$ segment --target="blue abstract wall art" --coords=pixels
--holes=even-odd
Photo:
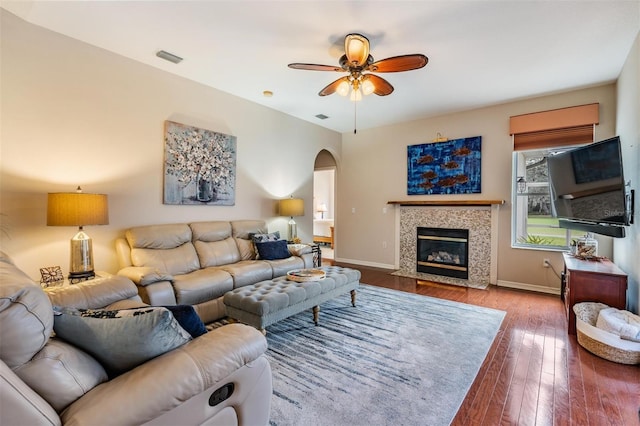
[[[481,136],[438,142],[407,146],[407,195],[456,194],[481,193]]]

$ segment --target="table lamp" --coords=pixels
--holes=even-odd
[[[75,193],[49,193],[47,208],[47,226],[79,226],[79,231],[70,241],[71,250],[69,280],[73,282],[94,278],[95,274],[93,263],[92,240],[83,230],[83,226],[90,225],[104,225],[109,223],[108,216],[108,197],[104,194],[93,194],[83,193],[79,186]]]
[[[324,213],[328,211],[327,206],[325,203],[319,203],[317,207],[317,211],[321,213],[321,219],[324,219]]]
[[[301,199],[290,197],[292,198],[280,200],[279,205],[279,211],[280,215],[290,217],[288,224],[288,236],[287,241],[293,241],[297,236],[297,225],[293,218],[295,216],[304,216],[304,203],[303,199]]]

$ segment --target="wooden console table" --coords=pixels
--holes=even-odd
[[[620,309],[626,309],[627,274],[625,273],[609,260],[596,261],[580,260],[568,253],[563,253],[564,263],[564,272],[563,276],[564,288],[564,301],[568,325],[568,334],[576,334],[576,318],[572,308],[576,303],[585,302],[599,302]]]

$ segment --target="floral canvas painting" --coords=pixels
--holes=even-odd
[[[481,136],[438,142],[407,146],[407,195],[438,194],[456,194],[481,193]]]
[[[236,156],[236,137],[208,130],[169,121],[165,121],[165,130],[164,204],[206,205],[235,205]]]

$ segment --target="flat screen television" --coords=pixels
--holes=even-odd
[[[625,184],[620,140],[618,136],[612,138],[549,156],[547,160],[551,199],[552,215],[561,219],[560,226],[565,228],[583,230],[618,237],[624,237],[624,226],[629,225],[631,216],[628,196]]]

